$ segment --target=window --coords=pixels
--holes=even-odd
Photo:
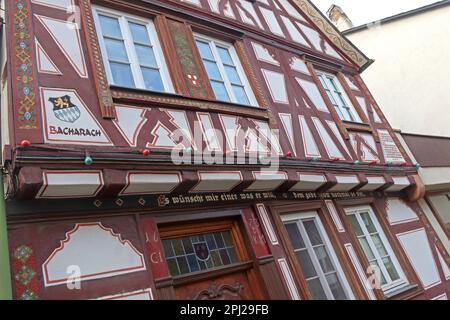
[[[316,212],[311,213],[305,213],[297,215],[293,215],[283,218],[285,227],[287,231],[295,253],[312,296],[316,300],[343,300],[352,299],[353,296],[347,282],[343,277],[343,273],[329,240],[325,232],[322,224]]]
[[[250,87],[249,83],[241,66],[235,50],[232,45],[216,40],[202,36],[196,34],[196,44],[209,78],[214,93],[217,100],[245,105],[257,105],[255,97]]]
[[[322,86],[326,93],[330,101],[334,107],[341,120],[353,122],[362,122],[350,101],[339,82],[339,80],[334,75],[318,72],[317,74]]]
[[[239,262],[232,236],[230,231],[223,231],[221,232],[210,233],[199,235],[194,235],[171,239],[165,239],[162,241],[166,259],[171,275],[174,276],[191,273],[233,264]]]
[[[103,54],[108,78],[110,83],[119,86],[143,89],[162,92],[174,92],[165,62],[164,61],[162,51],[159,45],[156,30],[152,21],[130,16],[125,16],[117,12],[104,9],[95,8],[94,13],[99,39]]]
[[[371,208],[368,207],[347,209],[346,212],[352,228],[365,255],[368,260],[370,265],[379,268],[380,272],[380,280],[381,288],[384,293],[388,293],[402,286],[407,284],[407,280],[389,243]]]

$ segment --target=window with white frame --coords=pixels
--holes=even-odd
[[[94,14],[100,45],[102,49],[104,61],[109,82],[114,85],[125,87],[136,88],[161,92],[173,92],[173,88],[168,71],[158,39],[155,27],[152,21],[138,17],[123,14],[113,10],[95,7]]]
[[[241,65],[235,49],[231,44],[227,43],[201,35],[195,35],[196,44],[209,78],[214,93],[217,100],[245,105],[257,106],[257,102]]]
[[[293,247],[295,253],[312,296],[316,300],[341,300],[354,299],[353,295],[328,237],[316,211],[305,213],[295,214],[283,217],[283,222]]]
[[[370,265],[375,267],[379,272],[379,282],[384,293],[389,293],[407,284],[407,279],[377,219],[373,211],[370,207],[360,207],[358,208],[350,208],[346,209],[346,213],[350,222],[352,229],[355,234],[362,249]]]
[[[341,120],[353,122],[362,122],[354,107],[349,100],[349,99],[336,76],[328,73],[317,72],[317,74],[322,86],[326,93],[330,101],[335,109]]]

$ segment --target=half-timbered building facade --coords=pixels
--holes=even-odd
[[[416,167],[406,153],[359,74],[373,62],[337,31],[308,0],[12,0],[3,2],[6,11],[2,59],[2,143],[8,228],[9,257],[13,297],[17,299],[380,299],[446,299],[450,289],[449,256],[418,202],[425,192]]]

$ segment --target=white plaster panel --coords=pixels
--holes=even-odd
[[[263,74],[267,85],[271,94],[272,100],[277,103],[288,104],[289,102],[288,96],[286,88],[285,77],[283,74],[276,72],[264,69],[262,69]]]
[[[263,7],[259,8],[271,32],[279,36],[284,37],[286,37],[285,36],[276,18],[274,13],[270,10],[267,9]]]
[[[257,209],[261,219],[261,221],[272,245],[278,245],[279,243],[278,239],[269,217],[264,204],[257,204]]]
[[[228,192],[236,186],[242,181],[242,176],[240,172],[199,172],[198,174],[200,181],[190,192]]]
[[[299,122],[303,141],[304,149],[306,157],[319,157],[321,156],[315,140],[313,135],[304,116],[303,115],[299,115]]]
[[[336,179],[338,183],[338,184],[329,190],[331,192],[347,192],[354,188],[358,185],[360,184],[360,179],[359,181],[358,177],[353,175],[349,176],[336,175]]]
[[[39,42],[35,39],[36,54],[37,64],[37,68],[39,73],[43,73],[55,75],[62,75],[61,71],[58,68],[45,51]]]
[[[254,50],[256,56],[258,60],[271,64],[279,66],[280,64],[269,52],[267,48],[260,44],[252,42],[252,46]]]
[[[394,181],[394,185],[385,190],[391,192],[396,192],[401,191],[405,189],[411,185],[411,183],[407,177],[392,177],[393,181]]]
[[[290,36],[293,41],[298,43],[307,47],[311,47],[310,46],[303,36],[299,31],[296,26],[289,18],[282,16],[281,17],[281,18],[285,26],[288,31]]]
[[[54,40],[58,47],[74,68],[80,77],[87,78],[88,74],[80,37],[79,30],[77,24],[69,21],[60,20],[39,15],[35,15],[49,33]]]
[[[306,174],[298,173],[299,178],[299,182],[290,189],[290,191],[302,192],[311,191],[315,191],[325,184],[327,180],[325,176],[321,174]]]
[[[152,290],[153,289],[149,288],[144,290],[139,290],[131,292],[123,293],[112,295],[106,296],[99,298],[95,299],[98,300],[133,300],[137,301],[148,300],[153,300],[153,295]]]
[[[95,223],[84,223],[76,224],[74,228],[66,234],[66,239],[62,240],[60,245],[47,259],[42,266],[45,286],[53,286],[65,284],[72,274],[71,267],[76,266],[79,272],[79,281],[106,278],[146,270],[144,258],[142,254],[127,240],[122,239],[121,235],[114,233],[112,229],[104,227],[99,221]]]
[[[134,195],[147,194],[170,193],[174,189],[181,183],[182,179],[180,173],[175,172],[173,173],[140,172],[133,172],[127,174],[127,184],[124,188],[120,193],[120,195]]]
[[[298,78],[296,78],[297,81],[300,86],[305,92],[318,110],[329,113],[328,109],[316,84],[313,82]]]
[[[72,12],[73,8],[73,0],[32,0],[31,2],[35,4],[46,6],[53,8],[64,10],[67,12]]]
[[[441,281],[436,264],[425,229],[419,229],[417,230],[411,231],[397,235],[398,238],[408,258],[425,289],[428,289],[441,283]]]
[[[415,221],[419,220],[417,215],[404,201],[398,198],[389,198],[387,201],[387,217],[390,224],[393,225]]]
[[[278,263],[282,272],[283,277],[288,288],[292,299],[295,300],[301,300],[301,299],[296,286],[291,272],[288,265],[287,261],[283,258],[278,260]]]
[[[285,131],[293,151],[294,155],[296,155],[296,147],[293,127],[292,118],[291,114],[284,114],[280,113],[279,116],[281,122]]]
[[[261,171],[263,172],[254,172],[253,174],[256,181],[245,190],[248,191],[269,191],[273,190],[277,188],[287,180],[287,174],[284,172],[280,172],[276,173],[276,172],[270,173],[272,172],[267,172]]]
[[[54,198],[83,198],[96,196],[104,185],[103,175],[101,171],[59,171],[43,171],[43,185],[38,193],[37,198],[51,199]]]
[[[381,177],[367,176],[368,184],[361,188],[360,191],[374,191],[380,188],[386,184],[386,181],[384,177]]]
[[[342,160],[346,159],[345,158],[339,150],[337,146],[332,139],[328,132],[327,132],[320,119],[316,118],[312,118],[314,124],[319,133],[320,137],[321,138],[329,157],[332,158],[338,158]]]
[[[116,114],[116,119],[113,120],[113,122],[130,146],[136,147],[137,143],[137,139],[141,129],[147,121],[145,117],[146,109],[130,107],[120,106],[115,106]]]

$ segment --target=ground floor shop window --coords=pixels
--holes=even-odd
[[[318,300],[345,300],[353,298],[352,294],[335,253],[317,213],[314,212],[303,213],[290,215],[283,217],[283,221],[302,272],[304,276],[313,299]]]

